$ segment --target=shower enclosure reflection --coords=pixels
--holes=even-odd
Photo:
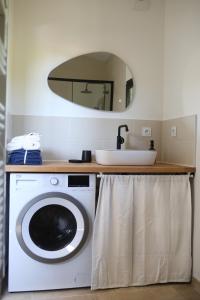
[[[79,105],[99,110],[108,111],[124,111],[132,101],[134,92],[134,88],[132,75],[127,66],[120,58],[110,53],[102,52],[98,52],[96,53],[92,53],[80,56],[70,60],[60,65],[51,71],[48,77],[48,85],[52,91],[65,99]]]
[[[73,86],[74,92],[74,98],[76,99],[76,103],[82,105],[84,104],[85,106],[99,110],[101,110],[112,111],[113,105],[113,82],[103,81],[94,81],[90,80],[89,82],[83,83],[85,82],[80,83],[76,82]],[[82,85],[86,85],[84,89],[83,90]]]

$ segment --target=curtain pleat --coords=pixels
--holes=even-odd
[[[101,180],[99,198],[93,232],[92,267],[92,273],[91,288],[93,289],[143,285],[166,282],[185,282],[190,281],[191,271],[191,195],[189,179],[188,175],[104,175]]]

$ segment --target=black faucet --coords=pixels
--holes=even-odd
[[[126,125],[120,125],[118,128],[117,143],[117,149],[121,149],[121,144],[125,143],[124,142],[124,138],[122,137],[121,136],[121,132],[120,134],[121,128],[125,127],[123,128],[127,129],[125,130],[128,131],[128,126]]]

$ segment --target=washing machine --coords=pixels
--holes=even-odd
[[[91,253],[92,229],[95,213],[95,183],[96,178],[94,174],[46,174],[37,173],[33,174],[25,173],[11,173],[10,178],[9,230],[9,247],[8,288],[9,292],[60,289],[90,286],[91,274]]]

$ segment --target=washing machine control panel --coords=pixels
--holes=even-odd
[[[50,180],[51,185],[55,185],[54,186],[59,184],[59,182],[58,178],[54,177],[51,177]]]
[[[22,192],[26,191],[30,197],[28,190],[32,194],[45,192],[49,190],[50,191],[54,190],[62,192],[67,192],[71,193],[73,191],[90,191],[95,190],[96,184],[95,182],[96,178],[94,174],[70,173],[72,174],[55,174],[51,173],[51,174],[44,173],[40,174],[34,173],[33,174],[29,173],[19,173],[15,174],[13,173],[11,177],[11,184],[12,188],[16,191]]]

